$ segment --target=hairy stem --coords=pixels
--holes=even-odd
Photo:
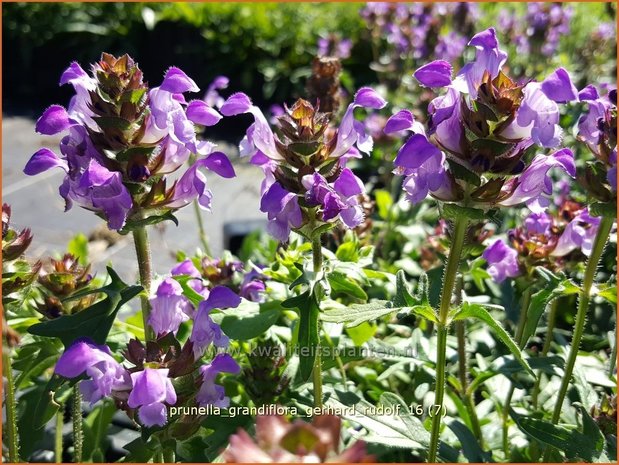
[[[149,298],[152,275],[152,262],[147,230],[145,226],[141,226],[133,231],[134,242],[136,251],[140,279],[140,283],[144,289],[144,291],[141,296],[141,303],[144,329],[146,341],[153,340],[154,336],[153,332],[148,323],[150,308]]]
[[[56,415],[55,436],[55,463],[62,463],[63,453],[63,436],[64,414],[64,405],[61,405],[60,409]]]
[[[433,409],[438,412],[432,417],[431,438],[428,460],[429,463],[436,462],[442,417],[444,395],[445,391],[447,333],[448,333],[448,319],[455,282],[466,235],[468,220],[464,218],[457,218],[455,221],[450,250],[445,271],[441,296],[437,329],[437,348],[436,381],[435,397]]]
[[[316,350],[312,374],[314,397],[314,407],[322,408],[322,400],[323,396],[322,385],[322,371],[321,356],[320,337],[316,346]],[[313,269],[315,273],[319,273],[322,269],[323,260],[322,253],[321,235],[316,235],[312,241]],[[317,302],[319,306],[321,304]]]
[[[524,337],[524,331],[528,317],[528,312],[531,300],[532,288],[530,284],[522,295],[522,299],[518,325],[516,331],[515,340],[520,350],[522,350],[525,344]],[[502,430],[503,436],[503,447],[505,456],[507,461],[510,454],[510,450],[508,437],[509,425],[509,411],[515,388],[513,384],[511,384],[503,406],[503,426]]]
[[[74,451],[74,463],[82,463],[83,443],[83,420],[81,403],[82,405],[82,396],[79,387],[79,381],[73,388],[72,418]]]
[[[602,217],[594,241],[591,253],[587,261],[579,298],[578,306],[571,345],[565,367],[564,374],[553,413],[552,420],[552,424],[557,424],[560,418],[563,405],[571,380],[582,337],[584,332],[587,314],[591,298],[591,290],[593,286],[596,272],[605,246],[610,234],[614,220],[612,217]],[[544,456],[544,461],[549,460],[553,447],[547,447]]]
[[[6,378],[5,391],[5,396],[6,424],[2,426],[6,435],[8,447],[8,454],[9,462],[14,463],[19,462],[19,441],[17,425],[15,390],[12,369],[10,353],[10,348],[5,338],[2,350],[2,359],[3,373]]]

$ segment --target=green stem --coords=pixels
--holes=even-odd
[[[515,340],[520,350],[522,350],[526,342],[524,339],[524,331],[528,317],[528,312],[531,300],[532,287],[530,284],[522,295],[522,300],[518,324],[515,336]],[[513,384],[511,384],[503,406],[503,426],[502,430],[503,436],[503,448],[505,456],[505,460],[508,460],[510,454],[510,450],[508,437],[509,425],[509,411],[515,388]]]
[[[322,372],[321,355],[320,338],[317,344],[312,374],[314,397],[314,407],[322,408],[322,400],[323,396],[322,383]],[[321,235],[318,235],[313,238],[312,243],[313,265],[313,269],[315,273],[319,273],[322,269],[323,260],[322,253]]]
[[[205,254],[210,257],[211,255],[211,251],[203,220],[201,210],[199,205],[197,201],[194,201],[193,203],[199,234],[199,238]]]
[[[175,452],[173,449],[169,448],[164,448],[163,453],[163,459],[164,463],[175,463]]]
[[[541,356],[544,357],[548,355],[553,339],[553,333],[555,325],[559,299],[554,299],[551,303],[550,311],[549,311],[546,334],[543,347],[541,352]],[[538,406],[538,399],[540,391],[541,376],[541,372],[539,372],[532,391],[532,404],[535,410]]]
[[[15,390],[10,354],[9,352],[10,348],[5,338],[4,343],[2,359],[3,373],[6,378],[5,406],[6,410],[6,425],[3,425],[6,432],[8,447],[8,456],[10,464],[19,462],[19,441],[17,425]]]
[[[79,387],[79,381],[73,388],[72,418],[73,430],[74,456],[74,463],[82,463],[83,439],[83,420],[81,403],[82,405],[82,396]]]
[[[441,296],[437,329],[437,352],[436,375],[436,385],[434,405],[432,408],[438,411],[432,418],[431,439],[428,459],[429,463],[436,462],[442,417],[444,395],[445,391],[447,333],[448,333],[448,320],[455,283],[466,235],[468,220],[464,218],[456,218],[454,227],[449,255],[445,271]]]
[[[63,436],[64,414],[64,407],[62,404],[56,416],[55,435],[55,463],[62,463],[63,449]]]
[[[581,289],[571,345],[557,399],[553,413],[552,420],[552,424],[557,424],[560,418],[563,405],[571,380],[582,337],[584,333],[586,318],[591,298],[591,293],[597,268],[614,222],[614,218],[610,217],[602,217],[594,241],[591,254],[587,261]],[[548,460],[552,452],[552,447],[547,447],[544,456],[544,461]]]
[[[147,231],[145,226],[141,226],[133,231],[134,242],[136,251],[140,279],[140,283],[144,289],[144,291],[141,296],[141,302],[144,328],[146,340],[154,340],[154,335],[152,329],[148,323],[150,311],[150,306],[149,299],[152,276],[152,271],[151,266],[152,262]]]

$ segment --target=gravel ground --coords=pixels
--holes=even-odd
[[[96,237],[108,236],[101,220],[90,212],[75,206],[64,214],[64,202],[57,192],[64,173],[60,169],[54,169],[33,177],[26,176],[22,171],[28,159],[35,151],[44,146],[57,151],[59,137],[41,136],[34,132],[34,121],[20,117],[4,117],[2,123],[2,200],[12,206],[12,224],[16,229],[30,227],[35,237],[27,254],[34,259],[64,252],[68,241],[80,231],[90,237],[94,232]],[[207,174],[209,186],[214,196],[212,212],[201,211],[206,228],[214,257],[218,256],[225,247],[224,227],[230,228],[237,222],[251,222],[252,227],[264,227],[264,217],[259,210],[259,192],[262,176],[260,170],[239,159],[236,147],[221,145],[220,149],[229,154],[234,163],[237,177],[228,181],[211,173]],[[150,235],[155,272],[163,274],[167,272],[175,262],[174,255],[178,249],[192,253],[199,245],[198,230],[194,208],[189,206],[177,212],[179,228],[168,222],[160,224]],[[135,254],[130,236],[116,236],[112,244],[102,239],[89,242],[89,254],[95,270],[101,272],[110,261],[122,278],[130,282],[137,281]]]

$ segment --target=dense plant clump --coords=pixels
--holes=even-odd
[[[68,212],[75,204],[97,216],[106,229],[131,237],[135,246],[137,282],[123,282],[113,262],[102,271],[79,237],[54,256],[36,257],[37,231],[13,226],[8,203],[2,209],[4,392],[3,458],[10,462],[35,460],[50,441],[56,462],[409,462],[616,462],[616,312],[617,94],[614,80],[590,74],[570,57],[552,60],[578,27],[579,5],[532,3],[519,11],[468,3],[354,5],[362,30],[313,31],[311,68],[296,74],[279,70],[276,82],[306,77],[296,96],[265,107],[263,96],[236,91],[238,82],[221,74],[207,81],[206,92],[178,66],[166,66],[160,85],[151,87],[143,69],[131,55],[103,53],[87,70],[74,60],[61,74],[60,83],[74,89],[68,105],[49,105],[34,124],[37,134],[59,137],[58,151],[43,147],[24,160],[24,174],[34,177],[55,167],[62,175],[57,188]],[[210,192],[207,179],[214,174],[235,183],[234,157],[216,149],[221,126],[235,127],[241,162],[262,175],[255,208],[264,214],[266,227],[246,236],[240,250],[213,255],[199,211],[230,200]],[[170,269],[154,269],[149,232],[164,225],[184,226],[175,213],[195,205],[200,231],[195,251],[174,251],[178,262]],[[600,22],[578,49],[592,70],[606,70],[613,65],[598,58],[615,36],[614,26]],[[153,4],[141,10],[151,25],[182,10]],[[190,11],[248,11],[246,5],[207,7],[183,5]],[[126,440],[121,453],[110,440],[110,431],[121,424]],[[349,74],[361,63],[372,78],[361,84]],[[362,54],[363,44],[370,44],[372,56]]]

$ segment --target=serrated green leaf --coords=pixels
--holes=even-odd
[[[487,218],[487,214],[481,210],[468,207],[464,207],[451,203],[443,203],[442,208],[443,216],[447,218],[455,220],[461,218],[473,220],[483,220]]]
[[[244,341],[252,339],[261,335],[276,323],[281,313],[279,305],[274,306],[263,305],[243,299],[241,303],[238,307],[225,310],[219,313],[215,313],[211,315],[212,320],[221,326],[222,331],[231,339]]]
[[[154,225],[160,223],[164,221],[171,221],[177,226],[179,225],[178,220],[172,213],[170,210],[160,215],[151,215],[146,218],[142,219],[129,219],[126,223],[122,230],[118,230],[120,234],[125,235],[137,229],[142,227]]]
[[[458,311],[453,316],[453,321],[463,320],[469,318],[477,318],[485,323],[494,331],[497,336],[504,344],[525,369],[529,373],[534,376],[536,376],[528,363],[523,357],[522,353],[518,346],[511,337],[505,330],[482,305],[476,304],[472,304],[468,302],[464,302]]]

